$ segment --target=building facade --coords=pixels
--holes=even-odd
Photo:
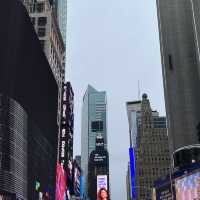
[[[28,169],[27,161],[28,151],[27,153],[28,141],[27,139],[28,135],[28,117],[26,111],[14,100],[0,94],[0,189],[0,193],[4,192],[8,192],[10,194],[15,194],[19,198],[23,199],[27,199],[28,195],[28,189],[27,185],[28,181],[27,174],[27,167]]]
[[[134,189],[131,185],[129,192],[130,191],[129,196],[132,196],[132,187],[135,191],[137,200],[151,200],[151,193],[153,186],[154,182],[157,178],[165,175],[169,173],[170,167],[170,159],[167,134],[166,121],[165,117],[159,117],[158,111],[152,111],[150,105],[149,101],[145,93],[141,102],[140,109],[137,110],[138,114],[138,118],[133,119],[137,119],[138,123],[133,123],[138,126],[133,128],[137,128],[137,137],[133,143],[137,143],[133,147],[135,156],[134,159],[135,168],[135,172],[134,176],[135,178]],[[131,184],[131,177],[129,176],[129,183]],[[129,166],[129,175],[130,175],[130,164]],[[128,111],[129,114],[129,108]]]
[[[129,127],[130,141],[131,146],[136,147],[137,143],[138,128],[141,120],[140,121],[141,111],[141,101],[134,101],[130,102],[127,102],[126,104],[128,120]]]
[[[81,169],[82,167],[85,183],[85,190],[87,193],[88,168],[88,164],[90,155],[93,150],[95,150],[96,142],[96,136],[100,133],[101,133],[104,139],[105,143],[105,149],[107,149],[107,107],[106,92],[100,92],[96,90],[91,86],[89,85],[83,98],[82,113],[82,123],[81,150]]]
[[[57,153],[57,132],[58,128],[57,123],[57,101],[58,87],[48,62],[41,48],[40,43],[35,32],[25,8],[20,1],[9,0],[2,2],[0,9],[0,22],[5,30],[0,32],[0,43],[1,41],[0,56],[1,63],[0,70],[0,92],[1,96],[0,117],[0,135],[1,140],[0,149],[0,166],[0,191],[4,193],[11,193],[19,199],[26,200],[38,199],[45,194],[48,199],[54,199],[55,168]],[[8,19],[5,21],[5,16]]]
[[[42,49],[43,49],[53,73],[58,85],[61,88],[63,81],[64,83],[65,73],[65,63],[64,59],[65,53],[65,47],[63,41],[62,35],[61,35],[58,23],[56,16],[55,10],[52,3],[51,4],[49,0],[23,0],[23,2],[26,7],[31,19],[33,25],[40,41]]]
[[[167,118],[170,147],[171,154],[178,149],[187,145],[193,145],[199,143],[196,129],[200,121],[200,109],[199,105],[200,97],[199,89],[200,79],[200,64],[199,60],[200,56],[199,45],[199,27],[200,29],[199,22],[200,18],[199,13],[200,5],[199,1],[193,0],[157,0],[157,5],[158,21],[160,37],[160,45],[162,64],[163,77]]]

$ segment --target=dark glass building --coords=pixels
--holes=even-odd
[[[25,8],[20,1],[14,0],[7,0],[2,2],[0,9],[0,23],[3,28],[0,32],[0,100],[0,193],[10,194],[24,200],[32,200],[39,199],[39,195],[43,195],[47,199],[54,199],[55,173],[55,168],[57,153],[57,145],[58,141],[57,136],[58,129],[57,120],[57,113],[58,91],[56,82],[50,68]]]

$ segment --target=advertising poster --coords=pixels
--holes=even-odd
[[[97,178],[97,194],[101,188],[106,188],[104,189],[108,190],[107,175],[98,175]]]
[[[176,200],[200,200],[200,171],[192,173],[186,175],[183,177],[179,178],[175,180],[176,198]]]
[[[175,196],[175,192],[174,183],[173,177],[168,174],[169,175],[164,176],[159,179],[155,181],[155,189],[153,195],[153,200],[176,200]]]
[[[65,193],[66,187],[66,177],[63,167],[58,163],[57,162],[56,175],[56,200],[64,200]]]
[[[97,178],[97,199],[99,200],[103,199],[107,200],[108,194],[108,184],[107,175],[98,175]],[[104,189],[102,192],[101,189]],[[104,197],[104,198],[101,197],[105,196]]]
[[[169,183],[165,185],[163,185],[159,188],[156,189],[156,200],[173,200],[173,196],[171,188],[171,184]]]

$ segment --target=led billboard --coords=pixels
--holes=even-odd
[[[187,173],[186,175],[179,178],[175,179],[175,184],[176,196],[176,200],[199,200],[200,198],[200,171],[195,171],[197,172]]]
[[[97,194],[101,188],[106,188],[104,189],[108,190],[107,175],[98,175],[97,178]]]
[[[155,187],[153,191],[153,200],[175,200],[176,198],[175,199],[175,194],[174,181],[172,175],[170,178],[170,175],[165,175],[167,176],[164,176],[155,181],[154,186]]]
[[[56,173],[56,200],[64,200],[65,193],[66,187],[66,177],[65,172],[63,168],[63,166],[62,166],[58,163],[57,162]]]
[[[108,198],[108,181],[107,177],[108,179],[107,175],[97,175],[97,199],[100,200],[104,200],[102,199],[107,200]]]

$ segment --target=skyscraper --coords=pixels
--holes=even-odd
[[[94,149],[95,151],[96,141],[96,137],[99,133],[103,136],[105,144],[105,149],[107,149],[107,107],[106,92],[100,92],[93,88],[92,86],[88,85],[88,87],[83,98],[82,113],[82,123],[81,150],[81,169],[82,167],[85,183],[85,190],[87,193],[87,183],[88,169],[88,165],[90,154]]]
[[[66,31],[67,25],[67,0],[57,0],[57,17],[59,26],[61,33],[64,43],[65,47],[66,45],[66,33],[67,29]]]
[[[158,111],[151,111],[150,103],[148,99],[146,94],[144,94],[141,101],[127,102],[127,110],[129,121],[129,126],[132,134],[134,129],[133,137],[131,137],[133,145],[133,154],[136,155],[130,158],[127,181],[128,188],[127,192],[130,192],[129,197],[130,195],[132,200],[134,194],[137,200],[144,200],[151,199],[151,190],[153,186],[154,182],[158,177],[168,174],[170,166],[170,160],[168,142],[167,132],[166,125],[166,117],[160,117]],[[133,166],[135,166],[135,171],[131,172]],[[130,116],[134,116],[131,120]]]
[[[170,148],[171,153],[180,148],[187,145],[191,145],[199,143],[196,128],[200,121],[200,108],[199,104],[200,100],[200,94],[199,90],[200,80],[200,64],[199,60],[200,56],[199,45],[199,26],[200,14],[199,16],[200,5],[199,1],[193,0],[157,0],[158,21],[160,37],[160,45],[162,62],[162,66],[164,86],[166,109]]]

